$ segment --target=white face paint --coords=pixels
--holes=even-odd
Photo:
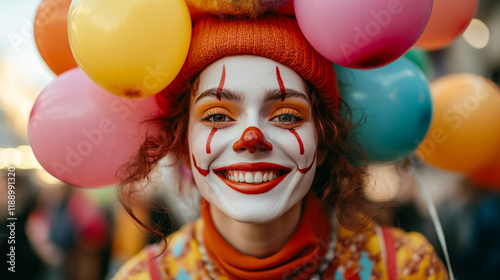
[[[240,222],[265,223],[280,217],[303,198],[310,188],[315,174],[316,164],[317,134],[312,116],[312,109],[304,80],[292,69],[271,59],[248,55],[241,55],[221,58],[200,73],[198,92],[191,97],[188,138],[192,168],[195,181],[203,197],[227,215]]]

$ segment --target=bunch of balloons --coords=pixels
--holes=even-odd
[[[182,0],[157,1],[153,0],[108,0],[104,1],[86,0],[42,0],[35,17],[34,32],[37,47],[46,64],[57,76],[39,95],[31,112],[28,131],[30,144],[38,161],[49,173],[66,183],[82,187],[93,187],[111,185],[119,182],[118,169],[136,151],[145,139],[148,126],[145,121],[158,116],[161,112],[153,95],[168,85],[178,73],[187,55],[191,34],[191,22],[186,3]],[[124,97],[143,99],[128,99]]]
[[[352,141],[357,141],[366,151],[371,160],[379,162],[391,162],[407,157],[417,149],[420,156],[431,163],[462,172],[473,172],[491,161],[495,142],[500,140],[500,128],[496,123],[498,117],[492,108],[497,104],[497,89],[481,77],[453,78],[462,82],[460,94],[442,94],[455,90],[450,88],[453,81],[433,82],[431,88],[426,77],[430,77],[432,70],[429,56],[425,51],[411,48],[417,46],[427,50],[444,48],[460,35],[471,20],[477,7],[477,0],[423,0],[415,1],[393,0],[316,0],[294,0],[286,5],[286,11],[294,14],[305,37],[318,52],[334,63],[343,96],[352,109],[353,120],[357,124]],[[183,0],[43,0],[36,14],[34,31],[36,43],[40,54],[48,66],[58,77],[43,90],[33,106],[29,124],[29,138],[36,157],[48,172],[65,182],[76,186],[93,187],[118,183],[117,170],[143,142],[148,128],[145,121],[161,114],[153,96],[170,84],[180,70],[188,53],[191,36],[191,18],[187,3]],[[447,112],[447,108],[457,103],[467,110]],[[479,87],[488,89],[476,96]],[[479,146],[481,151],[473,152]]]

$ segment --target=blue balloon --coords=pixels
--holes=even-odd
[[[356,70],[335,65],[341,95],[351,109],[352,120],[356,126],[353,133],[353,140],[362,146],[366,152],[369,159],[374,161],[385,162],[395,161],[409,156],[424,138],[429,128],[432,117],[432,102],[428,80],[423,73],[414,63],[403,57],[390,64],[380,68],[368,70]]]

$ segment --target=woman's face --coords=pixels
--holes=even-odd
[[[195,181],[203,197],[227,215],[240,222],[263,223],[271,221],[281,216],[304,197],[310,188],[314,177],[316,166],[317,134],[313,120],[311,103],[304,80],[291,68],[267,58],[246,55],[221,58],[200,73],[198,91],[191,96],[188,137],[189,155]]]

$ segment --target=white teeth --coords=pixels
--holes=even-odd
[[[279,172],[275,171],[262,172],[260,171],[255,172],[235,171],[227,171],[225,175],[228,180],[236,182],[254,183],[257,184],[264,182],[270,181],[275,179],[279,176]]]
[[[263,179],[264,183],[265,181],[269,181],[269,174],[267,171],[265,174],[264,172]]]
[[[254,181],[254,179],[252,173],[248,172],[246,172],[245,175],[245,182],[248,183],[253,183]]]
[[[261,172],[257,172],[254,176],[253,182],[254,181],[256,183],[261,183],[263,181],[262,174]]]

